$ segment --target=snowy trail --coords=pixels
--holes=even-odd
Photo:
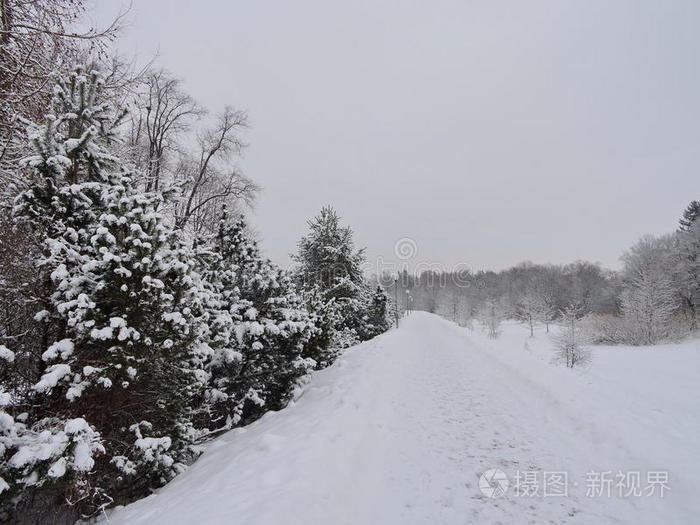
[[[611,431],[587,412],[583,418],[542,384],[501,358],[471,333],[431,314],[417,313],[404,320],[402,327],[348,351],[334,366],[317,374],[296,404],[219,438],[192,468],[155,495],[109,514],[111,524],[303,524],[307,525],[521,523],[692,523],[700,510],[692,501],[689,484],[660,498],[586,497],[585,474],[593,470],[647,470],[655,468],[643,450],[635,450],[627,436]],[[517,496],[512,491],[515,471],[567,471],[569,484],[567,497]],[[511,480],[511,489],[503,498],[484,497],[478,486],[479,477],[486,469],[502,469]]]

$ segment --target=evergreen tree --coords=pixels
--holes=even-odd
[[[692,200],[689,204],[684,211],[682,216],[679,222],[679,232],[686,232],[690,230],[691,226],[696,220],[700,215],[700,202],[696,200]]]
[[[204,274],[214,297],[210,311],[210,347],[214,350],[208,369],[211,375],[211,383],[206,393],[206,406],[210,428],[226,428],[251,421],[267,410],[282,408],[291,397],[297,384],[316,364],[305,355],[317,330],[313,319],[304,308],[300,297],[296,294],[290,276],[260,256],[256,243],[250,239],[243,219],[230,220],[224,210],[217,233],[207,244],[207,250],[213,255]]]
[[[312,312],[318,309],[319,316],[327,321],[333,319],[333,325],[325,328],[331,332],[326,335],[330,345],[329,350],[321,361],[331,362],[339,349],[354,345],[360,341],[375,336],[384,324],[379,321],[380,313],[371,311],[373,307],[380,308],[379,304],[373,305],[374,298],[362,274],[362,265],[365,260],[363,250],[355,250],[352,230],[340,224],[340,218],[332,207],[324,207],[319,214],[308,223],[311,232],[298,242],[298,253],[293,257],[296,264],[295,272],[297,281],[308,297],[313,297],[315,304],[311,305],[307,300],[307,306]]]
[[[50,293],[36,320],[50,327],[41,356],[42,373],[24,402],[33,408],[22,415],[10,402],[3,417],[2,477],[13,479],[12,491],[47,486],[60,497],[80,502],[74,511],[89,515],[114,500],[124,501],[170,479],[194,453],[190,446],[195,432],[191,424],[189,401],[208,379],[202,367],[206,357],[199,342],[201,287],[192,255],[159,215],[160,196],[136,192],[128,172],[109,151],[118,117],[101,101],[102,82],[97,73],[78,70],[56,86],[52,114],[34,142],[38,154],[24,161],[38,182],[18,197],[15,213],[16,220],[33,231],[44,254],[36,268],[46,275]]]
[[[298,254],[293,257],[297,265],[297,278],[305,289],[318,287],[326,297],[341,300],[355,297],[363,280],[361,266],[365,261],[363,250],[355,250],[352,229],[340,225],[340,218],[332,207],[326,205],[318,215],[308,222],[310,233],[298,242]]]
[[[677,232],[675,240],[674,249],[671,260],[672,264],[670,268],[681,300],[681,305],[689,321],[689,328],[693,330],[697,329],[698,305],[700,305],[700,222],[695,221],[690,223],[687,229]]]
[[[339,354],[340,349],[349,346],[353,343],[343,345],[339,343],[339,337],[336,329],[341,325],[342,321],[341,313],[334,299],[325,299],[319,288],[311,288],[303,292],[304,305],[310,316],[315,327],[315,331],[307,345],[303,356],[312,359],[316,363],[315,367],[321,369],[330,365]],[[351,340],[355,341],[356,337],[353,332]]]
[[[367,301],[368,306],[366,314],[363,319],[363,326],[360,335],[363,340],[369,339],[378,335],[388,330],[391,325],[388,297],[382,286],[377,286]]]
[[[696,220],[700,215],[700,201],[693,200],[688,205],[679,221],[676,248],[674,255],[674,275],[682,305],[682,310],[687,317],[690,330],[696,330],[698,326],[698,306],[700,302],[700,223]]]

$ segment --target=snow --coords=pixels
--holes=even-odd
[[[171,445],[171,441],[169,437],[157,438],[147,437],[145,438],[140,438],[135,441],[135,446],[145,452],[149,452],[161,448],[164,450],[168,450]]]
[[[41,310],[35,314],[34,319],[35,321],[40,322],[47,320],[49,318],[50,314],[47,310]]]
[[[161,318],[167,322],[171,322],[174,324],[185,325],[187,321],[183,315],[179,312],[172,312],[168,313],[164,313]]]
[[[47,361],[54,360],[60,356],[64,360],[73,353],[74,349],[74,345],[71,339],[63,339],[56,342],[49,346],[47,350],[42,354],[42,360]]]
[[[8,362],[13,362],[15,357],[15,354],[5,346],[4,345],[0,345],[0,359],[2,359]]]
[[[61,432],[54,434],[47,430],[42,432],[37,435],[37,439],[26,445],[20,446],[16,453],[9,460],[9,465],[18,469],[36,462],[47,460],[60,454],[64,451],[68,443],[68,439],[65,433]]]
[[[0,390],[0,407],[8,406],[11,403],[12,399],[11,395],[8,393]]]
[[[66,470],[67,463],[66,458],[61,457],[50,467],[47,473],[49,477],[56,478],[60,478],[65,474]]]
[[[100,329],[92,329],[90,336],[94,339],[99,340],[107,340],[113,338],[113,329],[110,327],[104,327]]]
[[[73,453],[74,456],[73,461],[73,467],[79,471],[89,472],[94,467],[94,461],[92,458],[90,447],[86,442],[80,442],[75,445]]]
[[[65,364],[54,364],[56,365],[49,366],[38,383],[33,386],[34,390],[38,392],[48,392],[57,385],[60,380],[71,373],[70,366]]]
[[[75,434],[83,432],[88,432],[91,430],[89,425],[85,419],[81,418],[75,418],[66,422],[64,429],[66,433],[71,434]]]
[[[0,412],[0,431],[4,434],[9,434],[13,430],[14,424],[14,419],[8,414],[4,412]]]
[[[211,443],[201,459],[156,494],[109,514],[110,525],[244,523],[248,525],[383,524],[580,523],[695,523],[700,511],[697,495],[700,486],[700,455],[695,451],[700,422],[697,387],[700,376],[700,341],[646,348],[594,347],[591,367],[573,370],[551,363],[554,356],[550,339],[541,329],[530,339],[528,327],[505,323],[502,337],[492,341],[479,331],[469,331],[430,314],[417,312],[402,320],[401,327],[347,351],[333,366],[316,374],[294,403],[279,413],[270,413],[248,427],[230,431]],[[587,494],[587,474],[616,472],[668,472],[667,493],[626,497]],[[545,472],[567,472],[569,493],[564,497],[516,494],[513,486],[517,475],[543,476]],[[491,469],[503,470],[512,484],[503,497],[491,499],[479,490],[480,475]]]

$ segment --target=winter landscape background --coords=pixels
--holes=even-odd
[[[40,523],[305,523],[694,523],[698,517],[697,388],[700,371],[700,207],[695,180],[700,158],[698,135],[698,4],[691,2],[387,2],[247,4],[243,2],[3,0],[0,8],[0,523]]]

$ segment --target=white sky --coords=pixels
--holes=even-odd
[[[370,258],[392,259],[395,241],[406,236],[415,240],[419,251],[412,261],[500,269],[525,260],[560,263],[582,258],[617,267],[619,254],[643,234],[671,232],[686,203],[700,196],[700,2],[689,0],[470,1],[308,0],[133,0],[129,27],[117,46],[126,55],[137,54],[143,62],[158,52],[158,63],[184,80],[189,93],[214,112],[227,104],[249,111],[252,128],[245,138],[250,144],[242,163],[245,172],[264,188],[250,221],[260,232],[264,251],[285,266],[310,217],[324,204],[332,204],[355,231],[358,244],[366,247]],[[120,0],[99,0],[93,13],[96,23],[106,20],[125,4]]]

